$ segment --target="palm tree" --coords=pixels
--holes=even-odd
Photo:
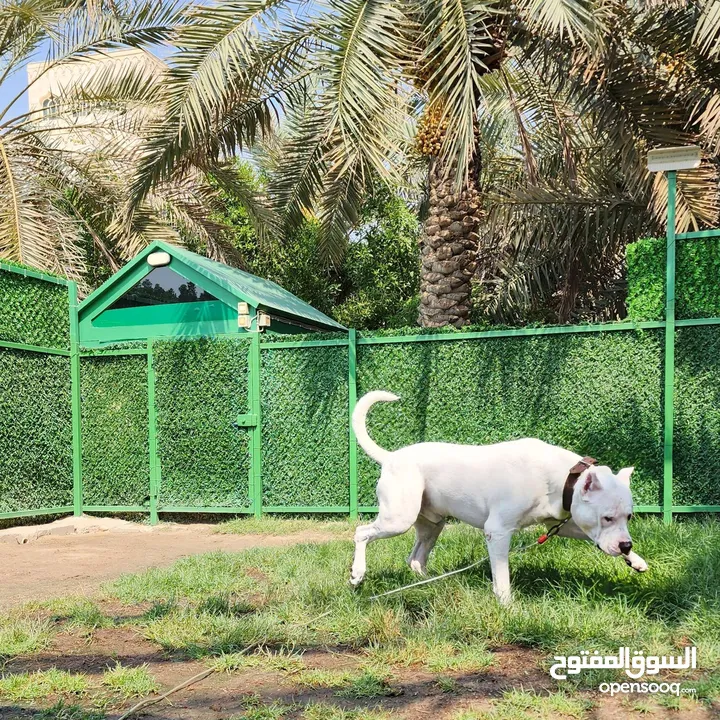
[[[87,121],[81,129],[75,119],[77,107],[58,96],[51,107],[19,113],[16,103],[24,93],[45,79],[49,73],[100,52],[119,46],[143,47],[156,41],[167,33],[174,23],[172,10],[151,3],[126,5],[119,3],[82,2],[78,0],[13,0],[0,6],[0,86],[4,100],[0,113],[0,257],[80,279],[84,264],[79,232],[83,222],[68,194],[81,169],[77,154],[68,150],[73,133],[87,133],[93,123]],[[25,73],[28,60],[45,59],[45,64],[18,90],[10,91],[11,79]],[[101,239],[97,237],[98,244],[106,251]]]
[[[325,10],[301,2],[247,0],[227,6],[210,5],[197,8],[178,34],[179,53],[169,62],[167,126],[151,142],[147,160],[135,182],[136,199],[141,199],[153,183],[168,175],[185,157],[213,156],[253,147],[259,137],[273,132],[273,121],[282,115],[284,136],[276,155],[269,186],[290,224],[315,211],[322,225],[326,256],[336,262],[344,251],[348,230],[356,220],[359,202],[375,175],[397,183],[402,175],[403,159],[412,148],[426,157],[430,209],[422,241],[423,265],[421,321],[427,325],[468,323],[471,278],[475,270],[480,204],[475,178],[480,79],[502,62],[512,17],[505,1],[393,2],[386,0],[331,0]],[[581,38],[592,21],[582,2],[561,3],[552,15],[544,11],[535,0],[519,2],[533,29]],[[420,133],[414,138],[418,115]]]
[[[341,0],[329,0],[325,5],[289,0],[239,0],[229,5],[218,3],[195,7],[178,30],[176,55],[168,61],[166,120],[149,142],[145,158],[133,182],[133,199],[140,203],[152,187],[189,161],[198,166],[253,148],[272,137],[270,191],[289,224],[313,213],[321,220],[325,253],[330,262],[340,259],[361,200],[376,176],[397,184],[422,161],[428,210],[421,242],[422,272],[420,323],[430,326],[468,323],[472,277],[478,276],[505,289],[490,294],[495,303],[554,286],[562,296],[557,314],[565,319],[588,290],[578,279],[598,250],[612,257],[603,276],[613,276],[623,245],[632,234],[657,223],[663,190],[659,180],[654,186],[644,168],[644,154],[651,146],[695,140],[690,109],[663,91],[657,51],[638,28],[661,28],[675,41],[686,36],[708,63],[718,44],[709,0],[668,4],[654,2],[589,3],[584,0]],[[710,221],[718,208],[711,191],[713,168],[709,164],[699,183],[684,179],[690,211],[678,213],[681,225]],[[482,135],[499,123],[505,125],[505,146],[496,149]],[[599,237],[596,244],[587,242],[593,216]],[[682,31],[666,27],[677,18],[684,23]],[[497,162],[484,162],[481,147]]]
[[[234,257],[232,248],[222,242],[222,228],[211,218],[219,205],[217,184],[229,188],[245,199],[259,225],[270,220],[256,194],[230,167],[204,165],[215,173],[211,183],[207,173],[189,163],[149,188],[142,202],[133,206],[133,223],[122,222],[129,201],[128,184],[143,153],[145,139],[160,120],[164,97],[160,80],[167,67],[150,52],[156,46],[171,39],[186,10],[175,2],[110,2],[75,0],[12,0],[0,6],[0,87],[6,100],[0,110],[0,258],[62,274],[92,286],[104,278],[96,266],[103,265],[107,275],[154,239],[188,244],[220,260]],[[16,111],[18,98],[59,72],[83,62],[82,82],[54,88],[55,95],[45,107],[24,112]],[[102,62],[108,51],[136,48],[139,62]],[[9,89],[11,79],[25,73],[28,60],[44,60],[13,93]]]
[[[582,47],[549,64],[546,46],[530,43],[518,47],[502,68],[508,82],[497,76],[486,79],[480,134],[485,165],[482,182],[489,211],[483,241],[487,277],[482,304],[486,315],[495,321],[510,322],[531,318],[558,321],[615,319],[624,315],[624,250],[627,243],[639,237],[665,233],[667,190],[664,176],[648,174],[644,160],[650,147],[695,143],[707,150],[701,168],[689,173],[678,173],[678,231],[717,225],[719,213],[717,143],[720,73],[716,50],[702,32],[711,4],[683,2],[632,4],[632,10],[613,18],[601,51],[590,64]]]

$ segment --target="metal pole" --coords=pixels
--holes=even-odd
[[[72,435],[73,459],[73,512],[75,516],[82,515],[83,509],[82,461],[81,420],[80,360],[79,345],[79,327],[77,293],[77,284],[71,280],[68,284],[70,325],[70,357],[71,389]]]
[[[155,525],[159,522],[158,509],[158,503],[160,471],[160,464],[158,454],[157,429],[157,415],[155,399],[155,377],[153,347],[153,339],[148,339],[147,349],[148,399],[148,416],[149,438],[150,484],[150,524]]]
[[[350,328],[348,338],[348,365],[349,373],[348,377],[349,443],[349,493],[350,519],[357,519],[358,515],[357,441],[352,426],[351,418],[357,401],[357,355],[356,330]]]
[[[259,330],[255,330],[251,337],[250,358],[250,379],[251,401],[251,412],[256,416],[256,424],[251,430],[251,456],[253,483],[252,505],[255,517],[261,517],[262,511],[261,442],[261,421],[260,376],[261,369],[260,356],[260,341]]]
[[[675,280],[676,258],[675,216],[676,200],[676,171],[667,171],[668,199],[666,245],[666,297],[665,320],[664,413],[664,465],[663,488],[663,517],[666,524],[672,522],[673,488],[673,446],[674,424],[674,388],[675,366]]]

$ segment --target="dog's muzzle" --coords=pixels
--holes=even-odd
[[[632,542],[628,541],[627,542],[623,542],[619,543],[619,548],[620,552],[624,555],[628,555],[630,552],[632,548]]]

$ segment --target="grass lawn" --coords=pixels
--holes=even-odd
[[[209,666],[217,671],[194,689],[144,711],[144,718],[230,719],[299,718],[310,720],[435,717],[453,720],[536,718],[638,717],[649,712],[673,717],[715,717],[720,706],[720,522],[686,520],[667,527],[654,518],[635,519],[631,528],[635,545],[651,567],[641,575],[583,542],[557,539],[510,560],[515,599],[511,607],[501,608],[493,597],[486,565],[438,583],[372,602],[368,596],[415,580],[405,563],[413,533],[369,546],[367,581],[355,591],[347,583],[352,550],[346,521],[331,521],[339,539],[328,543],[257,549],[237,554],[215,553],[185,558],[170,567],[119,578],[94,600],[67,600],[19,608],[0,620],[0,718],[49,718],[61,720],[113,717],[141,697],[170,688]],[[699,669],[694,672],[662,671],[654,680],[679,683],[697,692],[685,696],[607,695],[598,692],[599,683],[630,680],[609,670],[587,671],[571,680],[556,682],[547,673],[555,654],[576,654],[583,649],[614,653],[622,645],[654,655],[676,654],[687,644],[696,644]],[[482,534],[466,526],[452,525],[441,536],[428,568],[434,575],[466,564],[486,554]],[[269,519],[265,531],[260,521],[230,521],[221,531],[288,533],[326,529],[324,521]],[[529,541],[538,534],[528,530],[516,538],[517,545]]]

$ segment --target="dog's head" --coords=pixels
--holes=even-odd
[[[615,475],[607,466],[591,466],[580,476],[575,487],[571,508],[572,520],[602,551],[611,556],[627,555],[632,547],[632,541],[627,527],[633,508],[632,497],[630,489],[630,477],[634,468],[624,468]]]

